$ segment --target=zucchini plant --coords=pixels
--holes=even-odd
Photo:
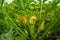
[[[13,0],[12,3],[8,4],[7,2],[4,2],[4,0],[1,0],[0,3],[1,7],[0,5],[0,40],[60,40],[60,33],[59,35],[60,31],[60,6],[57,6],[58,3],[60,3],[60,0],[55,0],[51,1],[47,0]]]

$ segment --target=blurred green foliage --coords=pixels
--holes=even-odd
[[[44,2],[48,0],[45,0],[41,1],[43,0],[38,0],[38,2],[34,0],[15,0],[11,3],[9,5],[6,1],[5,3],[4,0],[0,0],[0,40],[60,40],[60,6],[57,6],[58,3],[60,3],[60,0],[55,0],[51,2],[49,0],[49,3],[47,4]],[[49,35],[49,30],[51,32]],[[5,4],[4,5],[4,6],[1,5]]]

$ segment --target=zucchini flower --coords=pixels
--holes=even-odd
[[[32,16],[30,20],[30,24],[33,24],[31,25],[35,24],[37,19],[36,16]]]
[[[26,16],[21,16],[20,19],[25,25],[26,23]]]

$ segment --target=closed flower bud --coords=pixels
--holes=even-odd
[[[30,24],[35,24],[37,19],[36,16],[32,16],[30,20]]]
[[[25,25],[26,22],[26,16],[21,16],[20,19]]]

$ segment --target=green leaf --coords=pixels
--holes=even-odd
[[[26,37],[23,35],[19,36],[18,36],[14,39],[17,40],[26,40]]]
[[[45,21],[41,21],[43,22],[40,24],[40,27],[38,27],[38,32],[36,33],[40,33],[39,32],[44,30],[44,27]]]
[[[2,7],[4,0],[0,0],[0,9]]]
[[[0,37],[1,40],[13,40],[14,36],[13,38],[13,28],[11,28],[8,33],[4,34],[3,33]]]
[[[3,20],[5,18],[3,13],[0,13],[0,20]]]

